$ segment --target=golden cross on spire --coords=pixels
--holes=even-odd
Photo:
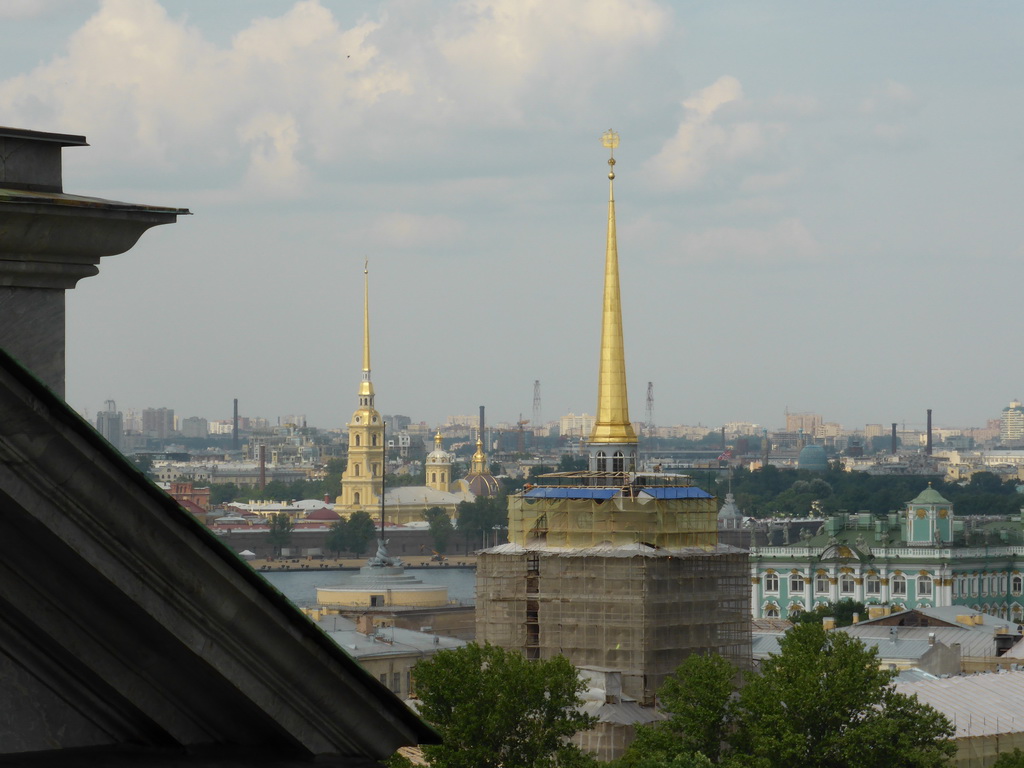
[[[609,179],[614,179],[614,167],[615,163],[614,154],[614,149],[619,146],[619,134],[615,131],[610,129],[603,133],[601,139],[604,146],[610,150],[610,155],[608,163],[611,168],[609,174]]]

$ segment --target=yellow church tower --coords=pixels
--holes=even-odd
[[[444,450],[439,428],[434,439],[435,449],[426,457],[425,466],[425,481],[427,487],[437,491],[450,492],[451,486],[452,456]]]
[[[368,263],[364,268],[364,321],[362,374],[358,396],[358,405],[348,425],[349,442],[347,467],[341,480],[341,494],[337,499],[335,510],[346,517],[355,510],[374,510],[379,506],[384,467],[384,425],[380,413],[374,408],[374,392],[371,379],[368,295]]]

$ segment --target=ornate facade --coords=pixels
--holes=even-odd
[[[930,486],[898,512],[882,517],[864,513],[841,513],[826,519],[816,535],[805,534],[801,540],[784,546],[753,547],[751,551],[752,613],[755,618],[791,618],[820,604],[849,598],[865,604],[870,616],[907,609],[960,605],[1019,623],[1024,620],[1024,542],[1020,519],[956,518],[953,505]]]

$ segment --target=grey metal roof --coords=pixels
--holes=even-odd
[[[898,692],[910,695],[916,694],[921,702],[928,704],[946,715],[955,726],[957,738],[1016,732],[1024,730],[1024,671],[1004,672],[896,683],[895,687]]]
[[[928,635],[934,633],[936,640],[949,647],[960,644],[962,657],[995,656],[995,642],[992,627],[963,627],[898,627],[898,636],[900,640],[910,640],[927,642]],[[888,642],[890,626],[875,624],[866,624],[862,623],[837,630],[860,638],[866,643],[873,638],[881,642]]]
[[[358,660],[390,656],[398,656],[420,654],[433,651],[458,648],[467,645],[466,641],[455,638],[441,636],[395,627],[381,628],[375,635],[368,635],[358,632],[354,621],[340,616],[328,616],[321,619],[318,624],[330,638],[349,654]]]

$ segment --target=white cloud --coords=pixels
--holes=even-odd
[[[339,27],[330,12],[313,0],[298,3],[281,17],[257,19],[222,49],[207,41],[197,29],[173,19],[156,0],[106,0],[97,13],[70,38],[66,53],[27,74],[0,82],[0,106],[10,124],[86,134],[93,146],[86,161],[95,165],[121,164],[160,169],[205,168],[210,164],[238,166],[236,181],[298,176],[303,159],[356,151],[341,140],[344,129],[362,119],[366,111],[382,94],[407,90],[407,77],[399,70],[379,62],[375,48],[367,42],[376,25],[367,22],[346,30]],[[271,103],[277,118],[266,116]],[[261,135],[270,140],[253,143]]]
[[[300,140],[300,130],[293,115],[267,112],[255,116],[239,130],[239,138],[249,151],[249,158],[245,184],[250,188],[264,193],[267,197],[294,196],[300,193],[304,184],[308,181],[308,172],[297,160],[296,153]]]
[[[654,178],[668,187],[685,188],[694,186],[717,168],[736,164],[740,160],[757,155],[783,131],[779,124],[735,119],[743,110],[729,109],[743,103],[744,97],[742,86],[736,78],[727,75],[720,78],[683,102],[685,115],[674,136],[664,143],[659,153],[647,162],[647,167]]]
[[[564,105],[599,90],[632,51],[658,42],[670,24],[668,11],[649,0],[472,0],[459,4],[437,33],[437,46],[446,63],[451,89],[446,98],[493,121],[539,121],[545,115],[523,109],[541,95]]]

